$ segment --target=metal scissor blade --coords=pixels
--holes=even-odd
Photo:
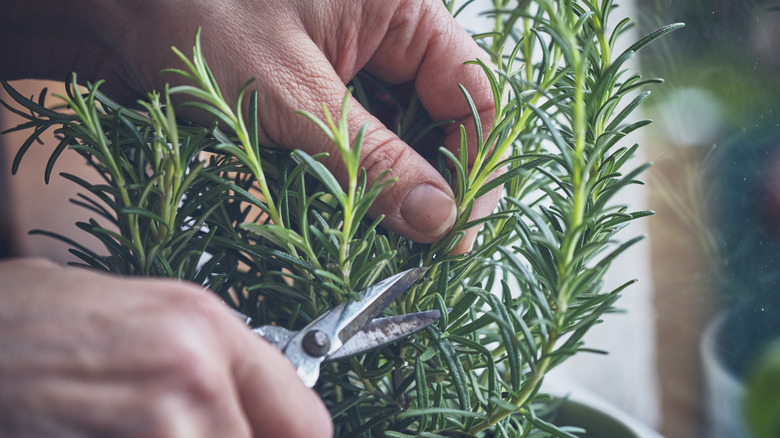
[[[371,323],[356,333],[338,350],[327,357],[325,361],[332,361],[359,354],[388,344],[417,332],[436,322],[442,316],[438,310],[422,312],[374,319]]]
[[[286,329],[282,327],[270,325],[264,325],[252,329],[253,333],[262,337],[265,339],[277,348],[283,351],[286,346],[292,338],[297,332]]]
[[[341,340],[346,342],[366,326],[392,303],[399,295],[405,291],[427,271],[425,267],[416,267],[395,275],[377,283],[363,291],[361,300],[348,303],[342,313],[343,320],[338,335]]]
[[[306,386],[313,387],[319,376],[320,364],[329,356],[341,349],[344,343],[365,327],[418,279],[424,274],[426,268],[413,268],[379,282],[363,291],[359,300],[343,303],[326,312],[289,338],[282,350],[288,358],[296,367],[298,374]]]

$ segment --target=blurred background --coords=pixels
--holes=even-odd
[[[663,77],[667,83],[652,88],[653,96],[644,107],[645,115],[656,122],[641,132],[642,159],[656,163],[646,176],[647,186],[622,195],[635,209],[650,208],[658,213],[627,232],[632,235],[646,232],[650,236],[614,269],[616,285],[634,277],[640,280],[618,304],[625,312],[611,316],[588,337],[588,346],[608,350],[609,356],[584,355],[551,374],[548,383],[552,389],[571,394],[586,394],[641,425],[668,438],[723,438],[750,437],[741,416],[745,382],[758,358],[780,337],[780,154],[780,1],[726,0],[620,0],[616,17],[631,16],[636,25],[625,39],[626,45],[655,29],[669,23],[684,22],[686,26],[644,49],[634,65],[647,77]],[[56,175],[65,170],[90,178],[78,155],[63,153],[49,185],[44,184],[42,175],[52,147],[34,145],[19,167],[18,175],[10,177],[14,155],[27,136],[11,134],[0,137],[0,228],[0,256],[39,255],[64,263],[70,259],[66,245],[43,236],[27,236],[29,229],[44,229],[79,238],[74,222],[85,219],[84,212],[67,201],[77,195],[75,185]],[[480,31],[487,22],[476,13],[488,8],[490,2],[480,0],[471,5],[460,19],[469,30]],[[36,96],[45,85],[60,93],[60,84],[24,81],[13,84],[25,95]],[[16,125],[20,119],[0,108],[0,131]]]
[[[657,88],[645,112],[655,122],[645,133],[645,153],[655,164],[648,178],[649,205],[658,214],[649,222],[651,247],[661,415],[658,429],[667,437],[745,437],[749,436],[742,421],[744,381],[757,359],[780,335],[780,202],[780,1],[686,0],[637,0],[638,22],[642,34],[670,22],[684,22],[687,26],[650,46],[640,56],[641,67],[647,76],[663,77],[667,84]]]

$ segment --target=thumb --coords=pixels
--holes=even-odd
[[[422,242],[432,242],[442,237],[452,226],[456,220],[457,208],[452,190],[436,169],[419,153],[404,142],[372,115],[367,112],[354,98],[350,97],[347,117],[350,134],[350,138],[354,138],[357,130],[366,125],[359,158],[359,167],[365,170],[370,183],[386,173],[385,177],[394,181],[385,187],[370,208],[369,214],[374,217],[384,215],[382,226],[415,241]],[[331,153],[324,163],[343,183],[347,178],[342,159],[337,152]]]
[[[417,242],[433,242],[442,237],[454,224],[457,213],[453,192],[445,180],[427,160],[385,127],[383,123],[364,109],[356,99],[349,97],[347,120],[350,139],[354,139],[361,127],[367,123],[361,148],[359,167],[365,169],[368,181],[373,182],[387,171],[386,177],[396,180],[384,188],[369,210],[371,216],[385,215],[382,226]],[[304,110],[320,118],[324,117],[320,104],[325,104],[335,119],[339,118],[343,100],[348,91],[343,81],[333,69],[330,63],[312,42],[306,51],[307,42],[299,42],[295,48],[308,59],[305,81],[301,79],[300,73],[293,70],[277,76],[282,86],[260,90],[261,99],[272,100],[265,106],[277,108],[280,112],[273,120],[261,120],[266,135],[279,145],[299,148],[310,154],[329,152],[322,162],[344,186],[348,181],[348,174],[343,160],[336,147],[318,126],[295,114],[296,110]],[[296,93],[283,92],[292,88]]]
[[[484,56],[483,52],[463,28],[459,26],[440,2],[428,0],[412,0],[404,2],[387,1],[394,13],[389,26],[364,67],[371,73],[392,85],[413,82],[421,102],[430,115],[437,120],[455,120],[445,127],[443,143],[427,145],[426,149],[443,146],[455,153],[460,148],[461,124],[466,128],[469,165],[473,163],[477,149],[477,138],[470,107],[458,88],[459,84],[468,91],[479,114],[483,132],[491,128],[495,114],[493,95],[489,82],[479,66],[464,63]],[[451,188],[427,161],[353,100],[348,118],[352,139],[362,123],[369,122],[361,153],[361,166],[366,169],[370,181],[388,170],[395,183],[386,187],[369,212],[374,216],[385,214],[383,226],[417,242],[430,242],[438,240],[451,228],[457,217],[457,208]],[[323,96],[333,96],[328,104],[331,109],[340,107],[339,101],[346,91],[342,83],[350,74],[338,74],[319,51],[317,75],[312,75],[323,80],[315,83],[306,81],[315,90],[312,101],[321,102]],[[488,215],[497,204],[500,188],[476,200],[471,219]],[[343,165],[338,154],[331,154],[325,165],[345,182]],[[479,229],[472,227],[456,249],[456,253],[468,250]]]

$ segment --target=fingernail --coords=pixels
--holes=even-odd
[[[400,212],[403,219],[417,231],[431,237],[438,237],[450,228],[455,222],[457,212],[454,199],[449,195],[431,184],[423,184],[413,188],[406,196],[403,201]]]

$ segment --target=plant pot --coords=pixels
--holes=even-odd
[[[586,434],[574,434],[587,438],[664,438],[658,432],[616,407],[599,395],[579,383],[564,376],[553,374],[552,378],[544,382],[542,392],[549,394],[553,397],[562,400],[560,408],[547,420],[561,427],[570,426],[586,429]]]
[[[724,312],[719,314],[708,323],[702,335],[700,350],[703,370],[704,388],[704,393],[705,436],[713,438],[746,438],[750,436],[745,428],[742,410],[745,389],[743,384],[737,376],[726,364],[722,357],[725,344],[720,340],[723,327],[730,315]]]
[[[761,308],[740,308],[717,314],[706,327],[702,335],[700,351],[702,361],[705,397],[704,403],[705,425],[705,436],[709,438],[752,438],[744,422],[745,375],[767,348],[780,337],[780,322],[775,312]]]
[[[571,400],[565,400],[557,412],[554,423],[560,427],[565,426],[573,426],[585,429],[587,432],[581,435],[576,435],[588,438],[649,438],[649,436],[643,434],[638,430],[616,416],[587,403]]]

